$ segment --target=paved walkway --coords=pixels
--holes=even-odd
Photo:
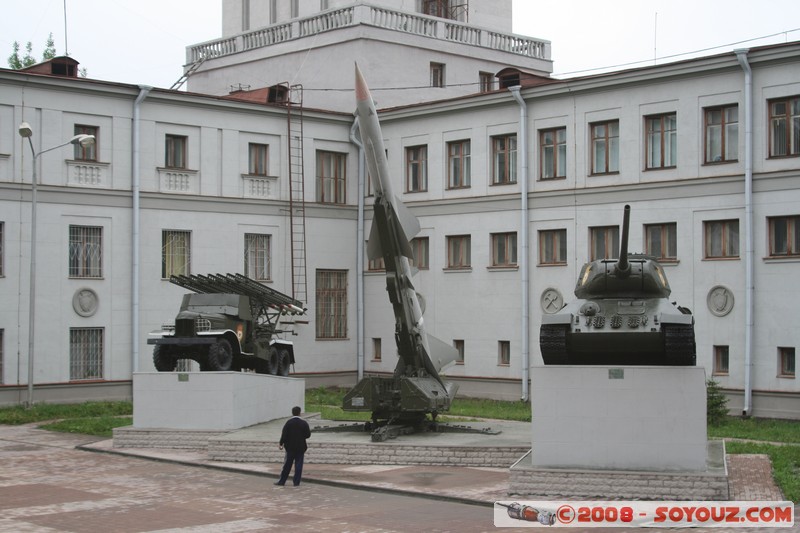
[[[461,532],[494,531],[492,501],[504,499],[508,475],[505,469],[434,467],[323,465],[309,464],[301,487],[273,487],[280,464],[213,463],[197,452],[131,449],[114,450],[110,441],[93,442],[89,437],[47,432],[30,426],[0,426],[0,532],[110,532],[178,531],[219,532],[292,530],[297,531],[369,531],[386,532],[419,531]],[[734,456],[729,465],[733,493],[748,499],[782,500],[771,481],[769,461],[762,456]],[[603,529],[597,532],[629,531],[633,529]],[[800,524],[790,530],[800,532]]]

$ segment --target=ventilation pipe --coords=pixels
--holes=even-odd
[[[739,63],[745,74],[744,100],[745,148],[745,269],[745,343],[744,366],[744,393],[743,416],[750,416],[752,409],[752,388],[751,379],[754,321],[754,272],[753,225],[753,201],[752,182],[753,178],[752,155],[753,142],[752,133],[752,71],[748,62],[747,55],[750,49],[736,49],[735,53]]]
[[[360,382],[363,378],[365,361],[364,346],[364,227],[365,165],[365,156],[363,146],[357,137],[356,132],[359,126],[358,116],[356,117],[350,130],[350,141],[358,147],[358,204],[357,227],[357,248],[356,283],[357,317],[357,378]]]
[[[132,251],[133,258],[132,263],[132,284],[131,288],[132,308],[132,327],[131,331],[132,339],[132,374],[138,372],[140,324],[139,318],[140,300],[140,181],[141,156],[140,123],[140,109],[142,103],[153,88],[149,86],[139,85],[140,91],[134,103],[133,111],[132,138]]]
[[[528,161],[527,144],[528,122],[528,108],[520,93],[521,86],[508,87],[510,92],[520,107],[518,152],[521,170],[519,176],[521,193],[520,220],[520,237],[518,241],[520,248],[518,256],[519,269],[521,274],[521,354],[522,376],[522,388],[521,401],[529,401],[530,337],[529,324],[529,282],[528,259]]]

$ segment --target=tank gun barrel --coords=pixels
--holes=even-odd
[[[630,273],[630,266],[628,260],[628,245],[630,216],[630,206],[625,204],[622,229],[622,233],[620,243],[620,249],[619,258],[616,267],[616,274],[620,277],[627,277]]]

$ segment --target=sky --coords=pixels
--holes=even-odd
[[[607,0],[602,2],[597,0],[513,0],[513,32],[552,42],[553,73],[559,78],[643,66],[769,44],[800,41],[800,0]],[[58,55],[67,53],[80,62],[90,78],[168,88],[181,77],[187,46],[221,37],[221,0],[0,0],[3,15],[0,19],[0,66],[5,68],[14,41],[33,44],[33,55],[39,61],[48,36],[52,31]]]

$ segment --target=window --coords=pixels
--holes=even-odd
[[[103,353],[104,349],[103,342],[104,332],[103,328],[70,328],[70,381],[78,380],[103,379]]]
[[[427,146],[425,145],[406,147],[406,192],[422,192],[427,190]]]
[[[165,168],[172,168],[183,169],[187,168],[187,137],[174,135],[166,135],[165,142]]]
[[[411,248],[414,256],[413,260],[410,260],[410,264],[420,270],[427,269],[429,268],[429,237],[419,237],[413,239],[410,243]]]
[[[540,161],[541,165],[540,174],[541,179],[545,179],[562,178],[566,177],[566,128],[555,128],[557,129],[544,130],[540,131]]]
[[[512,267],[517,265],[517,236],[516,232],[491,234],[492,260],[492,267]]]
[[[739,257],[739,220],[724,220],[720,221],[704,221],[705,258],[735,258]]]
[[[418,11],[431,16],[466,22],[467,18],[467,11],[466,7],[468,3],[463,0],[418,0]]]
[[[375,259],[368,259],[368,271],[385,271],[385,262],[383,257],[379,257]]]
[[[646,169],[654,169],[667,168],[676,166],[677,160],[677,121],[675,113],[661,115],[648,117],[645,118],[646,132]]]
[[[539,263],[542,265],[565,265],[567,260],[567,234],[566,229],[558,229],[556,230],[543,230],[539,232]]]
[[[0,277],[4,277],[4,222],[0,222]]]
[[[78,278],[102,278],[102,227],[94,227],[69,225],[69,277]]]
[[[440,88],[445,87],[445,65],[440,63],[435,63],[431,62],[430,65],[430,86]]]
[[[316,339],[347,339],[347,271],[333,270],[316,270],[316,300],[317,304],[316,315]]]
[[[800,256],[800,216],[796,215],[795,216],[777,217],[772,217],[768,218],[769,230],[769,238],[770,242],[769,255],[775,257],[783,257]],[[0,231],[3,229],[0,224]]]
[[[591,172],[593,175],[614,173],[619,173],[619,120],[614,120],[605,122],[592,124],[590,127],[591,135],[591,147],[592,153]]]
[[[344,204],[346,200],[345,196],[346,186],[346,154],[326,151],[317,151],[317,201],[321,203],[338,204]]]
[[[646,253],[663,262],[677,261],[677,223],[665,223],[663,224],[657,224],[645,225]]]
[[[795,156],[800,155],[800,96],[796,96],[777,100],[769,101],[770,129],[770,157]]]
[[[591,249],[590,254],[590,260],[607,259],[614,259],[618,258],[619,252],[619,228],[616,226],[608,226],[604,227],[598,227],[590,228]]]
[[[779,377],[788,377],[795,378],[795,347],[778,347],[779,365]]]
[[[258,281],[267,281],[271,279],[271,235],[267,234],[262,234],[246,233],[244,236],[244,272],[245,276]]]
[[[479,74],[480,92],[491,92],[494,88],[495,78],[494,74],[487,72],[480,72]]]
[[[498,341],[498,366],[510,366],[510,341],[500,340],[502,341]]]
[[[711,163],[730,162],[738,160],[738,105],[725,106],[705,109],[705,163]]]
[[[372,338],[373,351],[373,355],[372,360],[375,361],[382,361],[382,353],[381,338]]]
[[[713,346],[714,356],[712,374],[717,375],[728,375],[729,371],[729,346]]]
[[[452,189],[457,188],[465,188],[470,187],[471,166],[470,163],[470,140],[464,140],[447,143],[448,151],[448,188]]]
[[[252,143],[249,143],[249,156],[248,173],[252,175],[257,175],[264,176],[268,175],[268,145]]]
[[[97,144],[99,136],[99,132],[98,128],[93,126],[75,125],[74,130],[74,135],[84,134],[95,136],[95,142],[87,146],[83,146],[79,143],[74,144],[74,160],[79,161],[97,161]]]
[[[452,269],[463,269],[470,268],[471,264],[470,252],[471,242],[471,237],[468,235],[460,235],[458,236],[449,236],[446,238],[447,242],[447,268]]]
[[[173,275],[186,275],[190,274],[190,239],[191,233],[187,231],[162,230],[162,269],[161,278],[166,279]]]
[[[492,137],[492,158],[493,162],[492,177],[492,185],[517,183],[517,138],[516,134]]]
[[[464,365],[464,340],[453,340],[453,345],[457,352],[457,356],[455,362],[458,365]]]

